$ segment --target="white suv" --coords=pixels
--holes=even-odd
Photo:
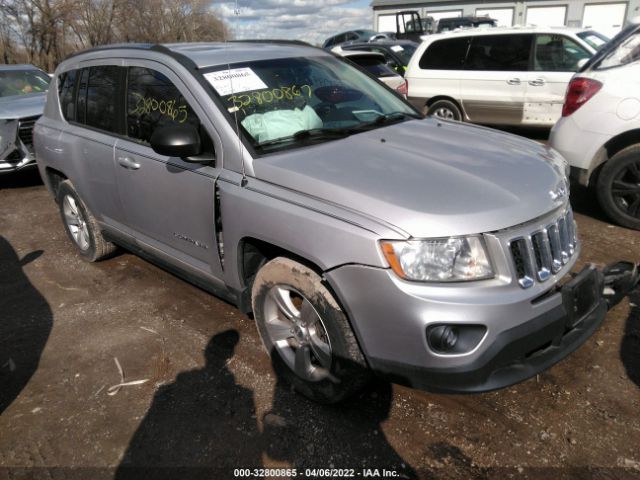
[[[580,65],[592,56],[606,38],[594,31],[563,28],[528,28],[465,29],[428,36],[412,57],[405,77],[408,81],[408,97],[413,104],[426,114],[483,124],[512,125],[553,126],[560,116],[567,84]]]
[[[572,177],[582,185],[595,187],[600,205],[608,216],[616,223],[631,228],[640,229],[640,25],[633,24],[618,35],[573,78],[568,89],[562,117],[551,132],[550,144],[563,154],[572,167]]]

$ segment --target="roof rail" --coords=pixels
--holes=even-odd
[[[306,46],[314,46],[306,42],[299,40],[275,39],[242,39],[240,40],[229,40],[228,43],[258,43],[281,44],[288,44]]]
[[[163,45],[151,43],[118,43],[116,44],[110,44],[98,46],[83,50],[78,51],[71,54],[66,57],[65,60],[83,54],[87,53],[103,51],[113,49],[123,49],[146,50],[154,50],[163,52],[167,52],[170,50],[163,46]]]

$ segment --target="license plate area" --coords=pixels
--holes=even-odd
[[[589,265],[582,270],[578,275],[569,282],[563,286],[562,291],[563,306],[567,314],[567,327],[572,328],[578,325],[583,319],[594,311],[599,304],[602,296],[604,287],[602,275],[598,271],[593,265]]]

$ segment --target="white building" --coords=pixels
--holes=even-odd
[[[640,0],[519,0],[505,1],[483,0],[468,1],[460,0],[373,0],[371,4],[374,15],[374,29],[381,31],[395,31],[395,13],[404,10],[417,10],[422,17],[430,16],[437,20],[441,18],[464,16],[478,16],[487,15],[497,20],[500,26],[524,25],[561,26],[593,28],[611,37],[630,19],[640,15]]]

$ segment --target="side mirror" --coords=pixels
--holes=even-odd
[[[178,157],[189,161],[189,157],[194,157],[200,154],[202,150],[200,135],[198,131],[195,127],[188,125],[183,125],[179,126],[168,126],[156,128],[153,133],[150,139],[151,148],[158,154],[173,157]]]

